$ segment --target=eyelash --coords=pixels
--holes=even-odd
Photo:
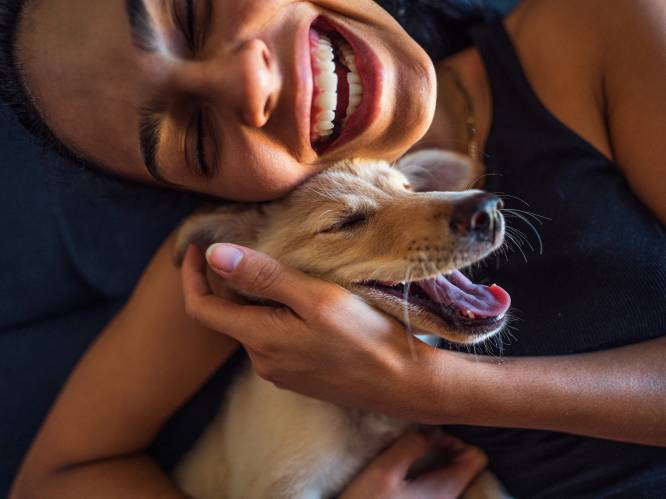
[[[172,16],[175,26],[181,33],[187,45],[187,49],[191,55],[195,55],[203,46],[204,42],[208,36],[213,10],[212,0],[171,0],[171,6]]]
[[[188,48],[191,52],[195,52],[197,48],[197,41],[195,25],[196,25],[194,5],[193,4],[193,0],[184,0],[180,2],[177,0],[172,0],[172,10],[175,24],[177,28],[183,36],[187,44]],[[185,8],[180,8],[176,3],[185,4]]]
[[[324,233],[330,233],[350,231],[362,227],[368,221],[369,215],[364,213],[354,213],[339,221],[322,231]]]
[[[207,0],[172,0],[171,6],[175,25],[182,35],[186,43],[190,56],[195,56],[201,47],[207,33],[211,12],[211,2]],[[205,113],[203,109],[196,114],[188,127],[186,134],[186,154],[192,170],[199,175],[208,178],[214,173],[208,168],[209,164],[206,160],[205,138],[208,127]],[[198,30],[197,13],[196,1],[204,1],[204,8],[203,17],[206,22],[202,28]],[[217,160],[217,151],[215,151],[213,165]]]
[[[205,110],[202,109],[194,115],[193,119],[189,123],[185,132],[184,141],[184,146],[186,162],[191,171],[199,176],[207,178],[212,177],[214,171],[208,168],[215,168],[209,165],[215,165],[217,160],[217,151],[214,151],[212,158],[207,158],[207,152],[205,146],[206,142],[207,118],[205,114]]]
[[[196,163],[201,174],[206,177],[210,177],[211,173],[208,168],[208,164],[206,160],[205,147],[205,132],[206,128],[204,125],[204,116],[203,111],[198,113],[196,121],[196,151],[197,159]]]

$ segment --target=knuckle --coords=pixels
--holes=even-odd
[[[253,367],[257,375],[262,378],[266,380],[269,375],[269,371],[264,362],[258,361],[255,360],[253,363]]]
[[[269,363],[263,362],[259,362],[254,366],[256,371],[257,375],[266,381],[271,382],[269,383],[275,384],[277,379],[277,374],[274,368],[271,367]]]
[[[248,341],[246,346],[255,354],[259,356],[263,359],[268,358],[272,355],[274,348],[271,339],[265,335],[258,336],[253,334],[253,337]]]
[[[200,313],[198,301],[193,297],[187,294],[186,293],[184,300],[184,306],[186,315],[192,319],[199,320]]]
[[[291,310],[286,308],[270,308],[268,313],[264,317],[259,328],[257,329],[258,333],[253,340],[251,348],[259,353],[268,357],[274,357],[279,356],[282,351],[288,348],[289,333],[293,333],[292,329],[291,320],[293,317]]]
[[[337,292],[333,292],[315,298],[312,310],[312,318],[319,323],[326,324],[332,324],[341,314],[346,315],[344,313],[346,306],[346,296]]]
[[[262,333],[260,337],[258,337],[256,346],[258,350],[265,354],[274,354],[278,352],[280,345],[280,340],[285,338],[290,329],[288,323],[292,313],[288,308],[272,308],[266,315],[262,323],[261,329]]]
[[[251,289],[256,292],[266,291],[272,288],[280,277],[281,270],[279,264],[275,261],[271,259],[267,259],[260,262],[249,274],[247,282]]]
[[[413,448],[417,450],[429,447],[429,440],[423,433],[415,432],[410,434],[407,438],[408,438],[408,444]]]
[[[379,494],[380,495],[386,495],[394,491],[395,491],[397,483],[400,481],[397,477],[395,471],[389,468],[385,468],[377,471],[374,477],[374,486]]]

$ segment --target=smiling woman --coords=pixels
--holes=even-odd
[[[13,409],[0,412],[0,458],[8,461],[3,481],[9,482],[54,397],[70,377],[39,432],[16,481],[13,497],[181,497],[166,474],[218,407],[227,371],[220,371],[241,341],[258,373],[282,387],[325,401],[429,424],[461,424],[449,430],[486,450],[501,480],[519,497],[658,497],[666,486],[666,361],[666,231],[666,177],[660,169],[666,152],[663,134],[666,111],[666,8],[661,0],[524,0],[502,21],[470,0],[386,0],[380,4],[367,0],[104,0],[0,0],[2,95],[37,134],[54,142],[60,151],[93,166],[85,174],[67,164],[42,169],[38,158],[10,148],[4,156],[17,164],[3,170],[0,227],[7,236],[0,252],[6,273],[0,283],[2,394]],[[502,363],[405,342],[406,328],[335,285],[301,273],[250,249],[218,245],[205,256],[192,247],[180,275],[174,266],[171,230],[202,201],[184,191],[243,201],[271,201],[347,156],[393,160],[409,149],[434,145],[461,152],[478,151],[485,164],[446,169],[464,186],[480,177],[489,191],[503,192],[509,237],[516,251],[475,270],[475,283],[502,283],[520,314],[514,341],[498,345],[506,355]],[[287,306],[247,307],[228,295],[224,284]],[[479,290],[456,273],[456,282],[441,283],[448,301],[459,291]],[[407,497],[404,460],[386,497]],[[490,312],[505,316],[507,296],[495,289]],[[369,246],[381,254],[386,237],[400,240],[402,233],[382,234]],[[410,210],[407,224],[425,218],[422,210]],[[75,361],[94,338],[94,343],[72,372]],[[237,223],[252,231],[258,227],[239,217]],[[542,242],[541,256],[525,251]],[[358,217],[346,223],[364,233]]]
[[[42,115],[69,148],[118,174],[135,180],[160,183],[237,200],[266,200],[281,195],[312,174],[351,154],[394,160],[427,131],[434,111],[435,90],[433,66],[423,50],[407,37],[395,21],[370,0],[341,8],[337,2],[240,2],[127,0],[94,4],[80,0],[70,0],[66,10],[62,3],[40,0],[28,8],[24,22],[33,28],[24,31],[18,42],[26,82]],[[327,13],[328,30],[339,34],[355,54],[360,78],[366,90],[355,112],[345,124],[338,140],[324,151],[314,149],[310,137],[318,93],[311,60],[310,33],[322,13]],[[408,131],[400,124],[402,119],[412,124]]]
[[[0,315],[1,391],[6,409],[0,417],[0,496],[5,496],[27,449],[48,409],[80,355],[127,300],[140,275],[164,238],[201,199],[123,182],[95,172],[114,174],[157,186],[164,184],[151,178],[141,152],[141,118],[150,114],[154,130],[156,162],[169,183],[189,186],[196,190],[220,190],[229,197],[256,199],[274,196],[327,165],[328,159],[307,166],[293,160],[291,143],[298,132],[296,112],[310,109],[310,95],[297,107],[290,82],[270,75],[266,85],[280,85],[280,112],[275,111],[264,134],[245,113],[243,92],[251,93],[260,62],[253,56],[266,52],[254,39],[256,31],[246,22],[246,34],[236,32],[248,18],[273,30],[265,38],[274,70],[296,71],[296,44],[310,44],[304,30],[297,37],[291,32],[297,21],[339,17],[364,33],[379,48],[386,28],[399,43],[408,40],[403,55],[414,52],[429,77],[432,67],[422,52],[375,3],[335,2],[192,2],[194,33],[210,42],[211,33],[221,41],[220,50],[210,51],[215,63],[208,65],[189,55],[187,2],[63,2],[47,0],[0,0],[0,92],[27,129],[68,161],[42,155],[22,134],[4,108],[0,114],[2,157],[4,171],[1,225],[13,244],[3,244],[1,259],[6,264],[0,283],[3,298]],[[214,79],[207,86],[233,128],[231,136],[250,142],[259,136],[261,161],[254,163],[244,150],[231,150],[218,165],[224,178],[209,181],[200,176],[191,161],[197,146],[185,140],[197,125],[196,114],[200,109],[216,112],[215,105],[194,92],[171,92],[176,65],[204,83],[203,73]],[[215,410],[226,375],[223,369],[158,439],[151,454],[166,468],[172,466]],[[312,65],[308,45],[302,71],[306,81]],[[432,45],[440,52],[447,41],[438,31]],[[161,51],[146,51],[156,41],[142,35],[158,34]],[[407,20],[423,12],[400,9]],[[235,145],[221,133],[224,148]],[[400,148],[416,133],[409,129]],[[308,142],[310,123],[303,124]],[[416,34],[423,36],[427,31],[420,25]],[[33,74],[36,84],[24,86]],[[196,326],[185,328],[196,336]],[[274,23],[266,22],[276,12]],[[154,83],[154,93],[146,91]]]

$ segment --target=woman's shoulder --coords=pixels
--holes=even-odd
[[[597,72],[601,70],[603,62],[614,56],[611,52],[613,47],[622,46],[638,52],[641,48],[640,39],[650,24],[660,23],[662,28],[666,20],[666,4],[661,0],[522,0],[513,10],[507,18],[507,25],[518,43],[534,50],[545,50],[552,51],[554,56],[595,63]]]
[[[666,223],[666,204],[662,195],[666,185],[661,166],[666,150],[666,143],[662,140],[666,101],[666,3],[662,0],[524,0],[506,20],[506,27],[512,38],[525,72],[535,92],[548,109],[566,125],[616,162],[625,175],[635,194],[658,216],[662,223]]]
[[[606,98],[604,84],[604,72],[608,56],[608,26],[611,22],[612,13],[618,11],[623,0],[524,0],[505,18],[505,25],[515,47],[525,74],[538,97],[557,118],[589,142],[609,158],[613,157],[611,142],[606,125]]]

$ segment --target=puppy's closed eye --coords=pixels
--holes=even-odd
[[[359,228],[364,225],[368,221],[369,215],[365,213],[354,213],[344,218],[322,231],[324,233],[332,233],[337,232],[348,231]]]

